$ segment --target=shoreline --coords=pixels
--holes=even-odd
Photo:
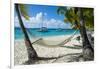
[[[61,35],[53,36],[49,36],[37,37],[31,37],[30,35],[30,40],[41,38],[47,39],[56,38],[62,38],[66,37],[67,38],[71,36],[72,35],[74,34],[70,34],[68,35]],[[15,41],[20,41],[25,39],[23,38],[16,38],[18,39],[15,38],[14,37]],[[74,39],[76,36],[80,36],[80,34],[75,34]]]

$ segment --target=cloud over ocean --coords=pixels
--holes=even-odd
[[[51,28],[65,28],[63,29],[67,28],[70,28],[70,24],[68,22],[67,24],[60,20],[52,18],[50,19],[48,19],[45,17],[49,15],[46,13],[40,12],[38,13],[34,16],[30,17],[29,20],[26,20],[22,15],[22,19],[26,28],[40,28],[41,27],[41,23],[44,27]],[[15,25],[15,27],[20,27],[19,22],[17,17],[16,15],[14,19]]]

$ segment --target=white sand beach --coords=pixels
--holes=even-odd
[[[82,49],[81,48],[77,48],[78,46],[82,46],[80,42],[76,40],[76,37],[80,35],[75,35],[71,40],[71,42],[70,40],[67,44],[66,42],[63,46],[65,47],[55,46],[56,47],[52,46],[54,47],[40,45],[35,43],[34,42],[33,46],[35,49],[38,55],[38,56],[43,57],[56,57],[64,55],[67,55],[63,57],[58,59],[54,59],[45,61],[42,60],[35,63],[37,64],[48,63],[54,63],[52,62],[57,63],[59,63],[70,62],[71,58],[75,58],[73,57],[77,55],[74,54],[81,53],[82,51]],[[24,41],[23,39],[17,39],[16,41],[15,39],[14,54],[14,64],[17,65],[23,64],[24,62],[28,60],[27,51],[25,46]],[[50,45],[51,43],[51,45],[55,44],[56,45],[60,43],[66,39],[67,39],[72,35],[61,35],[63,36],[58,36],[48,37],[44,37],[43,39],[45,42],[46,43]],[[32,38],[31,37],[31,42],[33,42],[37,39]],[[68,54],[72,54],[74,55],[69,55],[68,57]]]

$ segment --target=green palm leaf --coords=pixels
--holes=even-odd
[[[21,14],[25,19],[29,20],[29,17],[27,11],[27,7],[25,5],[21,4],[19,5],[21,13]]]

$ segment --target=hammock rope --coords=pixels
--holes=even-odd
[[[39,39],[31,43],[34,44],[35,44],[35,43],[40,45],[49,46],[62,46],[70,41],[71,41],[71,40],[74,36],[78,30],[76,30],[71,36],[58,44],[51,45],[46,43],[43,39],[44,38],[39,38]]]

